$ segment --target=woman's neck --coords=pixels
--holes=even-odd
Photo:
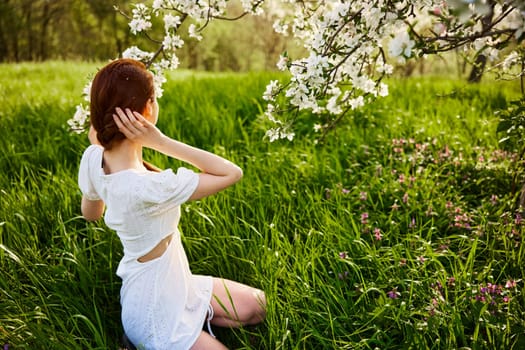
[[[104,150],[103,157],[103,166],[105,174],[110,174],[129,169],[145,170],[142,158],[142,146],[127,140],[123,140],[123,141],[115,145],[109,150]]]

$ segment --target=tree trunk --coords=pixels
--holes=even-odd
[[[487,58],[481,51],[483,51],[483,47],[477,57],[470,73],[468,80],[469,83],[479,83],[483,75],[487,62]],[[493,24],[494,7],[496,6],[495,0],[489,0],[488,4],[490,8],[487,14],[483,17],[481,21],[482,25],[482,33],[488,32],[491,28]]]
[[[33,41],[32,20],[32,3],[28,2],[25,7],[24,9],[25,13],[25,20],[27,40],[27,56],[24,58],[28,60],[33,60]]]
[[[479,54],[476,58],[475,62],[470,73],[468,80],[469,83],[478,83],[481,81],[487,61],[487,57],[483,54]]]
[[[49,3],[45,1],[43,9],[41,28],[40,39],[40,48],[39,57],[42,61],[47,59],[47,47],[46,43],[47,39],[47,35],[48,25],[50,21],[51,16],[49,12]]]
[[[4,62],[9,60],[9,49],[7,40],[3,30],[4,25],[0,25],[0,62]]]
[[[3,0],[0,4],[0,10],[1,8],[0,15],[0,62],[9,61],[9,51],[8,40],[9,36],[5,34],[4,28],[8,28],[9,23],[10,7],[8,0]],[[7,29],[7,33],[9,33],[9,29]]]
[[[13,49],[13,54],[15,62],[19,62],[20,60],[19,51],[19,47],[18,32],[17,32],[12,35]]]

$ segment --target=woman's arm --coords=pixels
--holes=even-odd
[[[95,221],[101,218],[103,214],[105,206],[103,200],[89,200],[83,196],[81,202],[81,211],[84,218],[88,221]],[[98,141],[96,131],[91,124],[88,134],[88,138],[91,144],[95,144],[100,145]]]
[[[81,211],[84,218],[88,221],[95,221],[101,218],[104,212],[105,205],[103,200],[89,200],[83,196],[81,203]]]
[[[191,164],[203,172],[199,176],[199,185],[189,200],[193,200],[205,197],[220,191],[236,183],[242,178],[243,174],[241,168],[229,161],[215,154],[196,148],[175,140],[163,135],[160,139],[158,145],[152,148],[164,154]]]
[[[144,146],[155,150],[174,158],[181,160],[190,164],[201,170],[199,184],[196,190],[190,198],[194,200],[208,196],[228,187],[232,185],[241,179],[243,174],[241,168],[229,161],[219,156],[204,150],[196,148],[170,138],[165,135],[153,124],[148,121],[140,114],[127,109],[125,112],[118,108],[117,113],[114,117],[116,123],[119,129],[127,138]]]

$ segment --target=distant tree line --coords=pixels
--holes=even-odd
[[[0,62],[44,61],[49,60],[74,60],[95,61],[115,58],[129,46],[137,46],[143,49],[151,49],[156,44],[144,37],[132,35],[129,30],[128,19],[121,13],[130,13],[131,4],[137,1],[121,0],[0,0]],[[204,39],[200,42],[185,37],[186,44],[178,53],[182,67],[194,69],[244,71],[258,69],[263,70],[273,69],[280,53],[286,50],[299,50],[282,36],[274,32],[271,21],[264,17],[246,17],[234,23],[225,21],[214,23],[205,29]],[[158,33],[158,39],[162,40],[162,33]],[[115,10],[115,6],[119,8],[120,12]]]

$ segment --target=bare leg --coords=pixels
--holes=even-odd
[[[226,347],[220,342],[209,334],[203,331],[197,339],[197,340],[193,345],[190,350],[227,350],[228,348]]]
[[[251,325],[259,323],[264,320],[266,313],[266,300],[264,292],[260,290],[234,281],[218,278],[213,278],[213,294],[211,304],[214,311],[214,316],[210,323],[223,327],[239,327],[243,325]]]

